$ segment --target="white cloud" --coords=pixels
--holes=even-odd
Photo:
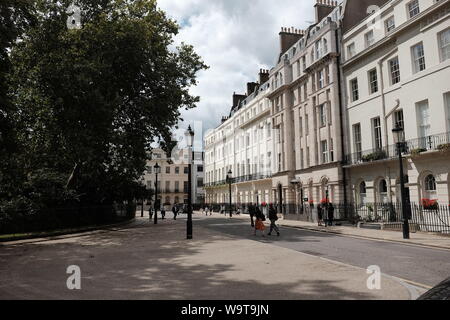
[[[282,27],[307,28],[308,22],[314,20],[313,6],[316,0],[206,0],[158,0],[158,6],[166,12],[168,16],[175,19],[182,27],[176,39],[177,43],[183,42],[193,45],[210,69],[199,74],[199,85],[192,89],[192,93],[201,97],[201,101],[196,109],[183,112],[183,117],[186,122],[197,121],[203,121],[205,131],[219,125],[221,117],[229,114],[233,92],[245,93],[246,82],[257,81],[257,75],[260,68],[270,69],[274,64],[279,53],[279,44],[278,33]]]

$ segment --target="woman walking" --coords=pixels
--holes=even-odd
[[[256,218],[254,230],[254,234],[256,237],[257,230],[261,231],[262,232],[262,236],[265,237],[265,228],[264,221],[266,220],[264,215],[262,214],[261,210],[257,207],[255,210],[255,216]]]
[[[277,236],[280,236],[279,228],[276,224],[277,219],[278,221],[278,216],[274,207],[273,204],[270,204],[269,209],[269,219],[271,223],[270,225],[270,229],[268,234],[270,237],[273,230],[274,232],[274,229],[277,233]]]

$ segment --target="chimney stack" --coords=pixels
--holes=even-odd
[[[280,44],[281,54],[285,53],[290,47],[296,43],[299,39],[303,37],[305,33],[303,30],[295,29],[294,27],[288,28],[283,27],[282,26],[280,34],[279,32],[280,40]]]
[[[247,96],[250,96],[255,90],[258,86],[258,83],[254,82],[251,82],[247,83]]]
[[[331,0],[316,0],[315,9],[316,23],[318,23],[324,18],[330,14],[337,6],[337,1]]]
[[[233,96],[233,102],[232,109],[234,109],[238,107],[240,102],[247,98],[247,96],[245,95],[236,94],[234,91]]]
[[[260,68],[259,77],[259,84],[261,85],[267,82],[268,80],[269,82],[269,70],[261,69]]]

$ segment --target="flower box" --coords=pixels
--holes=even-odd
[[[426,199],[422,199],[422,205],[424,210],[437,210],[439,209],[439,205],[437,200]]]

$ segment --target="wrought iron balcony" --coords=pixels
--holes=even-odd
[[[272,173],[270,172],[266,172],[264,173],[260,173],[248,175],[246,175],[230,179],[232,184],[261,180],[268,179],[272,177]],[[206,188],[211,187],[223,186],[229,184],[229,180],[219,180],[221,181],[206,183],[205,186]]]
[[[450,150],[450,132],[431,136],[405,141],[403,152],[406,155],[416,156],[423,152],[430,151],[443,151]],[[390,146],[377,149],[373,149],[347,155],[345,156],[345,165],[355,165],[384,160],[390,160],[398,157],[397,146],[395,145],[390,145]]]

